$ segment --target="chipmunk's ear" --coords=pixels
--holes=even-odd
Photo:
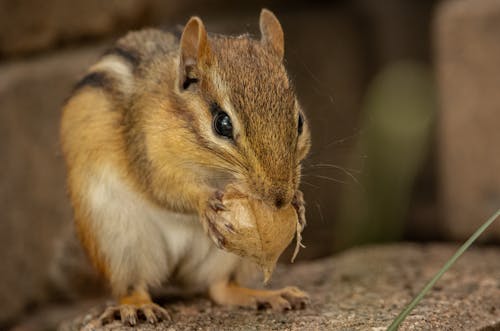
[[[274,14],[269,10],[264,8],[261,12],[260,17],[260,21],[261,43],[267,47],[271,49],[278,55],[280,59],[283,59],[284,53],[284,34],[280,23]]]
[[[184,28],[180,41],[179,83],[181,88],[186,89],[189,85],[198,81],[197,75],[205,66],[209,64],[210,50],[208,43],[206,30],[202,21],[199,17],[192,17],[188,22]]]

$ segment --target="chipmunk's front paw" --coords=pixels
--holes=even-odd
[[[99,330],[102,326],[117,320],[128,326],[134,326],[143,321],[151,324],[155,324],[161,321],[170,321],[171,319],[170,315],[167,310],[154,303],[148,303],[139,305],[124,304],[111,306],[106,308],[104,312],[96,319],[87,324],[83,329],[84,331]]]
[[[223,249],[226,243],[226,239],[223,233],[234,232],[234,229],[231,223],[221,216],[220,212],[227,210],[222,201],[224,195],[222,191],[216,191],[209,199],[205,207],[200,216],[202,225],[207,233],[218,248]]]

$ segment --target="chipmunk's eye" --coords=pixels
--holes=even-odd
[[[191,84],[199,83],[197,78],[186,77],[185,81],[183,82],[182,86],[184,90],[188,89]]]
[[[303,123],[304,121],[303,116],[300,112],[299,114],[298,121],[298,126],[297,131],[298,129],[298,135],[302,135],[301,134],[303,130]]]
[[[234,138],[233,137],[233,129],[232,122],[228,114],[223,111],[218,111],[214,114],[213,121],[213,126],[215,131],[218,135],[226,137],[230,139]]]

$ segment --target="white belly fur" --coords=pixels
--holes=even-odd
[[[107,261],[110,269],[111,284],[115,293],[124,293],[128,286],[139,285],[158,286],[165,281],[185,286],[189,291],[204,290],[210,283],[227,276],[235,269],[240,260],[237,256],[217,249],[205,234],[196,215],[188,215],[170,212],[157,207],[132,190],[110,166],[91,178],[88,188],[87,202],[89,206],[91,228],[96,234],[98,247]]]

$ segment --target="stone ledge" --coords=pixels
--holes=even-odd
[[[485,221],[500,205],[500,178],[497,173],[500,166],[500,156],[496,145],[489,142],[500,142],[500,131],[498,127],[500,103],[500,95],[498,91],[500,72],[499,60],[500,56],[500,2],[496,0],[451,0],[441,2],[437,7],[434,24],[434,34],[436,75],[439,92],[440,109],[437,133],[439,164],[439,184],[443,223],[447,237],[462,241]],[[500,222],[496,222],[482,239],[500,241]]]
[[[161,324],[155,327],[142,323],[136,330],[385,330],[392,320],[455,251],[456,245],[442,244],[419,245],[415,244],[395,244],[382,246],[371,246],[353,249],[328,259],[306,262],[291,266],[281,266],[275,274],[272,286],[298,285],[310,293],[312,300],[310,307],[304,310],[280,314],[271,312],[217,307],[204,298],[173,302],[167,306],[176,322]],[[500,247],[481,247],[470,250],[450,269],[401,326],[400,330],[500,330]],[[88,310],[88,306],[75,318],[70,318],[59,326],[59,330],[77,330],[98,313],[97,309]],[[106,326],[103,330],[132,330],[116,322]]]

